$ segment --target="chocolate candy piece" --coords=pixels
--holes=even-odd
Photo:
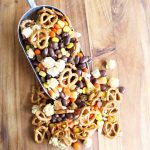
[[[106,70],[100,70],[100,73],[102,77],[108,76],[107,75],[107,74]]]
[[[76,42],[76,38],[71,38],[70,42],[75,43]]]
[[[88,61],[88,57],[87,56],[83,56],[80,60],[81,65],[82,64],[87,62]]]
[[[66,36],[63,38],[64,44],[64,45],[68,45],[70,42],[70,36]]]
[[[54,57],[55,55],[54,49],[50,48],[49,47],[48,52],[51,57]]]
[[[63,106],[67,106],[67,101],[64,99],[61,100]]]
[[[101,87],[101,91],[106,91],[107,89],[107,85],[101,84],[100,87]]]
[[[75,114],[69,113],[67,113],[66,116],[68,119],[73,119],[74,115]]]
[[[79,64],[80,58],[79,56],[75,56],[75,63],[77,66],[78,62]]]
[[[67,57],[66,56],[62,56],[62,58],[61,59],[65,61],[66,63],[67,61]]]
[[[125,87],[121,86],[119,88],[119,92],[123,94],[125,93]]]
[[[63,100],[65,98],[65,94],[62,92],[60,92],[60,96]]]
[[[78,81],[77,84],[78,87],[83,88],[84,86],[83,82],[82,81]]]
[[[54,49],[54,50],[59,48],[58,45],[58,43],[56,42],[51,42],[50,45],[51,48]]]
[[[91,79],[92,84],[95,84],[97,81],[97,79],[93,77],[93,79]]]
[[[59,48],[63,48],[64,46],[63,42],[61,42],[57,45],[59,45]]]
[[[49,52],[48,48],[45,48],[42,52],[42,56],[44,57],[48,56],[48,52]]]
[[[65,37],[69,35],[68,33],[64,32],[62,33],[62,37]]]
[[[86,64],[84,63],[81,64],[80,65],[79,63],[78,68],[82,69],[86,68]]]
[[[82,75],[82,70],[78,69],[76,71],[76,75],[77,73],[79,77],[80,76]]]

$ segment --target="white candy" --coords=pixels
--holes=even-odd
[[[91,75],[92,74],[94,78],[99,78],[100,77],[100,73],[99,69],[95,69],[94,71],[92,71]]]
[[[33,105],[32,108],[32,113],[34,114],[39,110],[39,106],[37,105]]]
[[[30,48],[27,50],[27,54],[30,59],[34,59],[33,58],[35,55],[34,51]]]
[[[111,59],[109,60],[107,60],[106,63],[106,69],[108,69],[113,70],[116,66],[117,65],[115,60]]]
[[[55,63],[55,60],[51,57],[45,57],[47,58],[43,59],[42,64],[45,66],[43,67],[50,68],[54,67]]]
[[[65,61],[60,59],[55,63],[56,68],[57,67],[59,71],[59,72],[63,71],[65,67]]]
[[[56,78],[52,78],[48,80],[47,79],[47,84],[48,84],[51,89],[52,87],[52,89],[57,87],[59,83]]]
[[[112,87],[114,88],[119,87],[119,79],[114,77],[113,77],[109,79],[108,84]]]
[[[54,77],[58,76],[60,72],[59,71],[57,67],[54,67],[49,69],[48,68],[47,73],[53,77]]]
[[[54,106],[50,104],[47,104],[43,109],[43,111],[47,117],[48,117],[54,114]]]
[[[22,30],[22,35],[26,37],[24,38],[29,38],[33,32],[33,30],[29,27],[25,28]]]

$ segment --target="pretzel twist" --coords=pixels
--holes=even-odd
[[[118,89],[116,88],[109,88],[107,92],[107,95],[106,100],[108,101],[113,100],[117,102],[121,102],[122,98],[122,96]]]
[[[106,103],[102,108],[102,116],[107,117],[117,115],[115,114],[119,111],[118,110],[116,103],[114,101],[110,101]]]
[[[47,47],[48,47],[48,43],[49,37],[48,32],[44,29],[40,29],[42,30],[38,30],[33,33],[29,39],[30,43],[36,48],[38,47],[39,49],[43,49]]]
[[[117,136],[120,130],[120,126],[118,122],[113,123],[111,122],[105,122],[103,128],[103,132],[105,136],[111,139],[112,139]]]

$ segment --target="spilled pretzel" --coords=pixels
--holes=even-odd
[[[89,126],[95,121],[97,114],[97,112],[90,110],[90,107],[83,107],[79,116],[79,121],[82,126]]]
[[[45,125],[47,126],[49,124],[45,122],[40,120],[36,117],[35,116],[32,120],[32,124],[36,126],[40,126]]]
[[[43,112],[39,110],[40,111],[36,111],[35,116],[41,121],[48,123],[51,119],[51,117],[46,117],[44,113]]]
[[[61,73],[59,79],[60,83],[62,87],[70,87],[74,85],[75,85],[78,80],[78,75],[76,73],[72,73],[71,69],[69,68],[65,68]]]
[[[48,47],[48,43],[49,37],[48,32],[44,29],[40,29],[42,30],[38,30],[33,33],[29,39],[30,43],[36,48],[38,47],[39,49],[43,49],[47,47]]]
[[[110,101],[106,103],[102,108],[102,116],[107,117],[117,115],[115,114],[119,111],[118,110],[116,103],[114,101]]]
[[[108,101],[113,100],[117,102],[121,102],[122,98],[122,96],[118,89],[116,88],[109,88],[107,92],[107,95],[106,100]]]
[[[42,143],[45,137],[45,135],[48,130],[48,128],[44,126],[39,126],[41,127],[37,127],[35,130],[35,132],[34,136],[35,140],[38,144]]]
[[[103,128],[103,132],[105,136],[111,139],[112,139],[117,136],[120,130],[120,126],[118,122],[113,123],[109,122],[105,122]]]

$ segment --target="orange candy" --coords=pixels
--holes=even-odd
[[[73,142],[72,146],[74,150],[79,150],[80,148],[80,143],[78,141],[74,143]]]
[[[45,71],[46,70],[44,66],[40,63],[39,62],[38,67],[41,69],[39,70]]]
[[[80,57],[83,57],[83,55],[80,51],[77,55]]]
[[[57,31],[57,29],[53,28],[52,31],[56,33]]]
[[[35,55],[40,55],[41,53],[42,52],[38,49],[37,49],[33,52],[35,52]]]
[[[88,68],[85,68],[84,67],[83,72],[88,73],[89,72]]]
[[[50,35],[51,38],[55,37],[56,35],[54,31],[51,31],[49,35]]]
[[[96,89],[100,89],[100,84],[99,83],[95,83],[94,86]]]
[[[55,24],[54,27],[56,29],[61,29],[61,26],[57,24]]]

